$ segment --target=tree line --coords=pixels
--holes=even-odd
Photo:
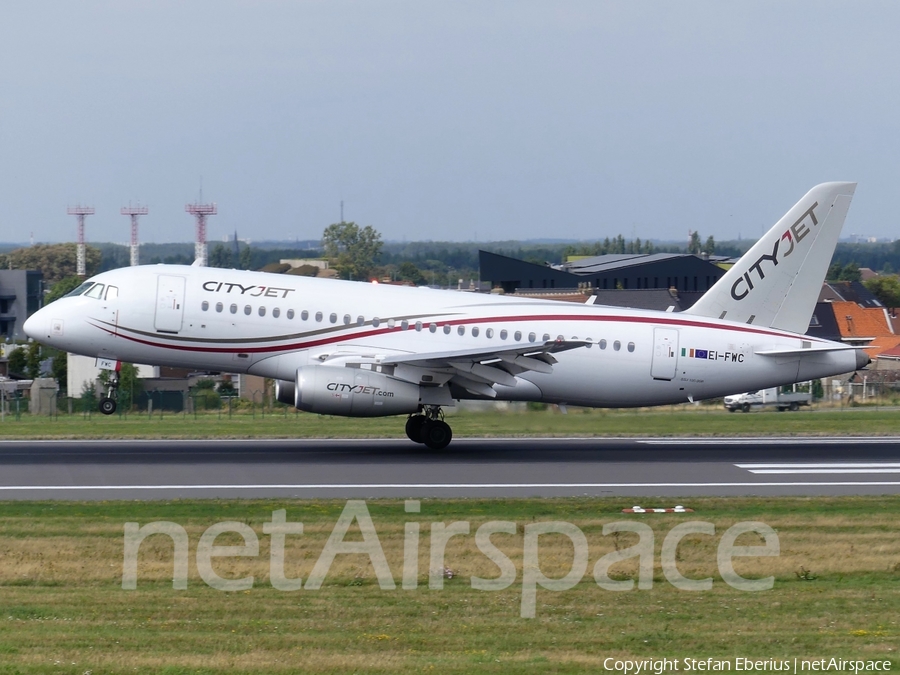
[[[752,245],[753,241],[734,241],[718,242],[711,236],[703,238],[696,231],[684,245],[626,238],[621,235],[584,243],[499,241],[495,242],[443,242],[437,241],[385,242],[374,227],[345,222],[330,224],[323,232],[321,248],[265,248],[234,242],[212,244],[207,258],[211,267],[274,271],[286,271],[278,261],[289,258],[328,258],[340,278],[363,280],[374,278],[405,281],[419,285],[455,286],[457,278],[478,279],[478,253],[480,249],[539,264],[560,264],[571,256],[640,253],[703,253],[739,257]],[[75,276],[75,244],[52,244],[20,248],[0,255],[2,268],[41,269],[50,294],[44,300],[49,301],[78,286],[79,278]],[[887,275],[900,269],[900,241],[889,243],[838,244],[828,278],[832,280],[857,280],[859,267],[868,267]],[[128,246],[113,244],[87,245],[87,270],[89,275],[129,265]],[[141,262],[146,263],[190,264],[193,260],[193,243],[174,244],[143,244],[141,250]],[[311,268],[299,272],[313,275],[318,270]]]

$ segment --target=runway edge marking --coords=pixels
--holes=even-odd
[[[137,490],[187,490],[224,489],[235,490],[286,489],[305,490],[328,489],[514,489],[553,488],[621,488],[692,487],[700,488],[709,487],[764,487],[843,486],[847,487],[866,486],[900,486],[900,481],[823,481],[783,482],[727,482],[705,483],[543,483],[509,484],[498,483],[482,484],[424,484],[408,483],[386,484],[222,484],[200,485],[133,485],[67,486],[63,485],[49,486],[0,486],[0,491],[79,491],[96,490],[100,491]]]

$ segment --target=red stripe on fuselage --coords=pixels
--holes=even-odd
[[[483,317],[431,322],[440,326],[491,323],[558,321],[578,322],[583,321],[621,323],[651,324],[721,330],[772,336],[782,338],[801,338],[818,342],[825,342],[816,338],[783,333],[747,326],[724,326],[700,321],[675,318],[659,318],[603,315],[591,316],[547,315],[535,315],[522,317]],[[177,345],[155,342],[123,334],[128,329],[122,326],[117,326],[117,333],[97,324],[92,324],[108,333],[141,344],[165,349],[206,353],[272,353],[305,349],[331,344],[387,334],[403,330],[398,325],[393,328],[381,328],[278,346],[274,345],[262,347],[204,347],[193,345]]]

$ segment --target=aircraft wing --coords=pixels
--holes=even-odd
[[[497,395],[493,385],[516,386],[516,376],[529,371],[550,374],[557,361],[553,354],[590,345],[586,340],[552,340],[547,342],[516,344],[500,348],[492,347],[483,349],[424,353],[396,354],[379,358],[375,362],[382,368],[390,368],[394,377],[420,383],[429,382],[436,385],[448,383],[454,384],[474,394],[493,398]],[[353,359],[345,356],[341,359],[346,363],[352,363]]]

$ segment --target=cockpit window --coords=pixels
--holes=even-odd
[[[87,297],[98,299],[102,299],[105,285],[100,283],[95,283],[84,295]]]
[[[117,299],[118,295],[118,288],[112,285],[108,285],[107,288],[105,298],[108,301]]]
[[[93,286],[95,282],[91,281],[86,281],[70,292],[63,297],[73,297],[81,295],[86,292],[89,288]]]

